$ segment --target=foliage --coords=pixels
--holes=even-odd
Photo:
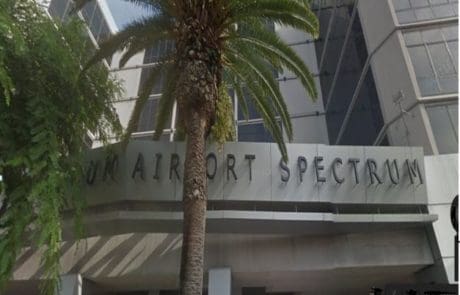
[[[232,100],[228,93],[228,86],[224,83],[222,83],[219,88],[218,96],[216,106],[216,120],[211,130],[212,139],[219,145],[219,148],[222,148],[222,146],[226,141],[230,141],[234,140],[235,136],[235,132]]]
[[[206,62],[211,72],[217,72],[220,79],[218,87],[224,82],[232,87],[237,94],[243,113],[248,114],[246,99],[250,99],[264,121],[265,125],[279,146],[283,157],[288,159],[282,129],[276,118],[281,119],[287,137],[290,141],[293,137],[291,121],[277,82],[272,75],[273,66],[278,71],[286,69],[294,73],[312,98],[316,98],[317,94],[313,77],[301,58],[272,31],[267,29],[266,22],[292,27],[317,37],[319,29],[318,20],[309,8],[310,0],[193,0],[189,1],[177,0],[125,0],[153,10],[152,16],[132,23],[101,45],[89,64],[109,56],[120,50],[124,50],[119,66],[123,66],[131,57],[156,43],[168,40],[174,40],[177,46],[165,54],[153,73],[160,71],[173,78],[165,83],[180,91],[180,86],[175,74],[168,74],[176,69],[174,65],[183,60],[201,60]],[[178,94],[173,91],[163,92],[160,102],[156,125],[155,137],[159,139],[165,122],[169,119],[173,103]],[[140,110],[154,84],[156,74],[152,74],[152,80],[146,84],[139,98],[135,109]],[[134,113],[127,130],[128,134],[134,130],[140,111]],[[77,10],[92,0],[76,0]],[[248,90],[244,92],[243,96],[243,87]]]
[[[292,27],[317,37],[319,29],[318,21],[309,7],[310,0],[125,0],[151,9],[153,13],[148,17],[134,22],[103,43],[86,67],[123,49],[120,68],[133,56],[160,42],[173,41],[175,46],[167,51],[152,68],[151,73],[140,92],[124,137],[124,143],[128,141],[130,133],[135,129],[142,109],[156,82],[160,76],[164,77],[164,87],[158,103],[154,139],[158,139],[171,115],[174,106],[177,101],[178,128],[187,138],[186,156],[184,168],[182,257],[180,274],[181,294],[191,295],[201,294],[203,279],[203,260],[206,221],[205,215],[207,195],[205,165],[205,139],[214,132],[220,142],[227,140],[231,105],[229,100],[222,90],[226,84],[231,86],[236,94],[244,114],[248,117],[247,99],[251,101],[263,119],[266,127],[278,145],[285,162],[288,156],[284,140],[285,136],[292,141],[293,131],[288,111],[272,69],[279,71],[286,69],[295,74],[313,100],[317,94],[313,77],[301,58],[272,31],[266,28],[271,23]],[[76,9],[81,9],[89,0],[76,0]]]
[[[78,221],[83,202],[78,193],[82,172],[82,154],[87,148],[86,138],[89,130],[104,142],[112,135],[120,135],[121,128],[111,101],[121,94],[119,84],[110,78],[107,68],[100,63],[81,75],[82,65],[86,63],[92,45],[85,35],[84,25],[75,19],[64,25],[56,24],[31,0],[1,0],[0,5],[0,172],[3,176],[4,192],[0,199],[0,285],[4,287],[12,272],[18,253],[24,245],[43,247],[42,267],[45,280],[44,293],[53,295],[58,282],[62,211],[69,206],[76,208]]]

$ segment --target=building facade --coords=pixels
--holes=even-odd
[[[276,74],[292,119],[294,134],[293,144],[288,146],[292,162],[286,168],[279,163],[279,154],[259,115],[251,110],[249,120],[244,119],[235,101],[234,116],[237,142],[226,144],[221,152],[210,146],[208,168],[214,176],[209,181],[208,230],[205,259],[205,293],[212,295],[249,294],[297,295],[308,294],[412,294],[431,294],[442,291],[446,294],[456,294],[455,253],[455,231],[451,222],[451,204],[458,191],[458,4],[456,0],[314,0],[312,6],[320,21],[320,37],[316,40],[298,31],[276,25],[272,27],[302,58],[315,76],[319,95],[315,103],[308,97],[297,78],[286,72]],[[85,218],[89,234],[80,247],[71,236],[70,219],[65,221],[62,255],[63,294],[177,294],[180,259],[181,182],[180,177],[183,144],[174,142],[176,110],[159,143],[152,142],[157,100],[161,95],[161,80],[152,92],[141,116],[138,129],[126,153],[108,161],[97,140],[93,138],[94,150],[88,158],[87,195],[89,207]],[[142,84],[149,72],[149,66],[173,44],[164,41],[130,59],[124,68],[118,68],[119,53],[107,61],[114,75],[123,81],[126,97],[114,103],[122,124],[126,126]],[[40,250],[26,249],[18,261],[8,294],[36,294],[40,275]],[[79,15],[88,23],[89,35],[95,46],[118,29],[107,2],[98,0],[84,7]],[[52,0],[47,10],[53,16],[64,21],[71,6],[70,0]],[[116,166],[120,174],[110,174],[106,168]],[[249,164],[245,155],[255,156],[255,160]],[[233,156],[234,166],[229,168],[229,155]]]

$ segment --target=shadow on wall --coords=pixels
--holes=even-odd
[[[60,261],[62,275],[80,273],[84,278],[96,283],[100,287],[106,286],[106,289],[119,288],[124,284],[138,285],[140,289],[144,288],[143,284],[154,284],[159,283],[169,288],[174,287],[178,282],[178,278],[180,262],[181,235],[156,233],[154,234],[126,234],[107,237],[103,236],[84,239],[80,241],[67,241],[62,243]],[[40,258],[43,250],[29,247],[25,249],[18,258],[14,271],[13,280],[6,294],[35,294],[38,287],[37,281],[44,275],[44,268],[40,263]],[[19,287],[23,289],[28,286],[29,292],[19,292]],[[144,280],[147,275],[150,280]]]

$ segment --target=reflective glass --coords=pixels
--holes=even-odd
[[[103,16],[101,11],[97,5],[95,10],[94,15],[90,24],[89,25],[90,30],[94,38],[97,39],[103,19]]]
[[[451,75],[456,73],[454,66],[448,52],[446,44],[442,43],[438,44],[432,44],[428,45],[432,60],[436,71],[439,76],[446,76]]]
[[[238,128],[238,141],[243,142],[273,142],[273,139],[271,135],[266,129],[263,124],[264,123],[254,123],[256,124],[239,125]]]
[[[426,107],[430,120],[432,130],[435,137],[436,143],[440,154],[453,153],[458,153],[458,137],[457,133],[458,129],[458,104],[445,106],[447,105],[429,107],[429,106]]]
[[[255,119],[261,118],[260,114],[257,111],[251,99],[248,98],[247,95],[246,91],[242,90],[244,91],[245,98],[244,100],[246,103],[248,111],[248,118],[245,117],[243,111],[242,112],[243,109],[240,105],[241,101],[239,98],[238,103],[238,120]]]
[[[359,14],[357,14],[351,26],[351,30],[347,45],[345,41],[347,29],[350,24],[353,5],[336,6],[336,12],[332,13],[333,8],[323,9],[318,13],[320,22],[320,38],[315,44],[318,65],[321,61],[321,54],[326,46],[323,64],[319,77],[321,89],[323,96],[323,101],[327,107],[326,120],[328,132],[329,142],[334,144],[344,123],[345,116],[349,107],[364,66],[368,54]],[[366,74],[364,82],[361,87],[358,99],[352,111],[352,115],[344,128],[345,132],[341,138],[340,144],[354,144],[358,143],[366,145],[372,144],[383,125],[383,119],[372,73],[370,69]],[[344,56],[339,73],[337,73],[339,57],[344,47]],[[332,25],[328,44],[324,41],[327,37],[328,25],[332,18]],[[338,75],[334,89],[331,88],[335,73]],[[409,4],[408,0],[400,3],[404,6]]]
[[[408,49],[412,60],[414,69],[417,76],[418,77],[434,77],[434,73],[432,68],[430,62],[426,48],[423,46],[418,46],[416,47],[412,47]]]
[[[394,6],[395,10],[409,9],[411,7],[409,1],[410,0],[401,0],[397,1],[394,1]]]
[[[174,48],[174,42],[167,40],[161,40],[151,47],[146,50],[144,56],[143,64],[149,64],[157,62],[160,58],[169,52]],[[151,94],[160,94],[162,91],[165,78],[164,75],[160,75],[156,81],[152,89]],[[146,67],[142,69],[140,83],[139,91],[141,91],[142,87],[146,81],[152,71],[151,67]]]
[[[158,100],[156,99],[149,99],[144,106],[143,110],[139,119],[137,131],[139,132],[146,131],[150,131],[154,129],[154,126],[156,118],[156,112]]]
[[[83,17],[87,23],[90,23],[92,19],[96,6],[96,1],[92,1],[85,4],[81,11]]]
[[[404,32],[404,38],[417,79],[422,96],[427,96],[441,94],[454,93],[458,92],[458,37],[457,35],[458,29],[456,25],[437,27],[425,29],[417,31],[410,31]]]
[[[50,14],[54,17],[60,20],[63,18],[66,8],[70,0],[52,0],[50,4],[48,9]]]
[[[422,21],[426,21],[436,19],[440,19],[449,17],[453,17],[458,15],[458,1],[454,0],[393,0],[393,4],[397,17],[399,23],[403,24]]]

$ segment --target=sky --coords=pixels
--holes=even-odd
[[[107,0],[106,2],[112,14],[114,20],[119,29],[121,29],[132,21],[136,19],[141,17],[148,16],[149,12],[144,9],[129,2],[122,0]]]

